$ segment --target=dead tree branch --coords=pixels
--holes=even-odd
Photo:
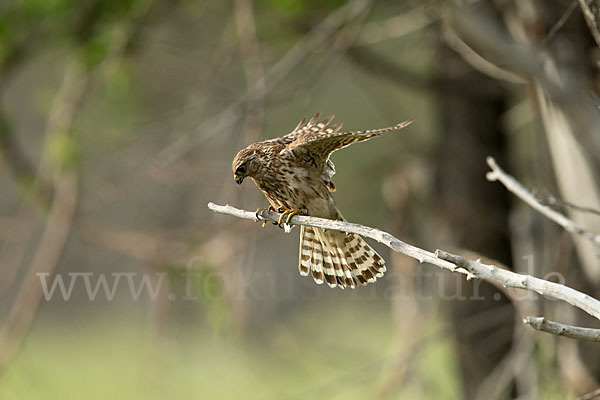
[[[478,278],[507,287],[516,288],[534,292],[551,299],[560,300],[577,307],[600,320],[600,301],[588,295],[566,286],[527,275],[516,273],[476,261],[471,260],[439,250],[433,253],[401,241],[390,234],[378,229],[354,223],[304,216],[293,216],[290,221],[294,225],[303,225],[358,234],[375,240],[395,251],[416,259],[421,263],[426,262],[453,272],[459,272],[467,275],[467,279]],[[228,205],[223,206],[209,203],[208,208],[215,212],[255,221],[259,220],[277,222],[281,214],[260,209],[257,213],[238,209]],[[600,330],[589,329],[592,331],[599,331],[595,334],[600,336]]]
[[[539,202],[543,205],[564,207],[565,208],[573,210],[591,214],[600,215],[600,210],[593,208],[571,203],[556,197],[551,194],[547,193],[547,194],[537,196]]]
[[[58,264],[67,242],[74,218],[77,201],[77,174],[70,171],[62,174],[58,180],[55,188],[56,192],[41,239],[32,260],[26,277],[11,308],[9,316],[0,336],[0,376],[5,371],[8,364],[14,357],[20,347],[22,342],[32,323],[42,298],[42,289],[40,285],[40,275],[52,275]]]
[[[370,10],[374,0],[352,0],[334,11],[326,17],[308,33],[299,40],[264,74],[262,79],[256,82],[235,102],[216,114],[208,118],[198,126],[196,130],[179,138],[159,153],[157,162],[160,167],[165,167],[175,162],[197,147],[206,140],[228,130],[238,121],[242,114],[243,107],[248,100],[254,99],[261,95],[268,95],[293,72],[297,69],[304,60],[325,44],[342,27],[359,18]],[[197,132],[209,132],[198,137]]]
[[[597,399],[599,396],[600,398],[600,389],[599,389],[579,397],[577,400],[588,400]]]
[[[78,198],[78,170],[63,159],[55,159],[44,153],[37,176],[47,175],[53,178],[55,192],[42,236],[36,249],[28,270],[14,301],[7,321],[0,333],[0,377],[5,370],[8,364],[15,356],[34,319],[43,294],[39,281],[40,275],[52,275],[57,267],[67,243],[75,215]],[[90,74],[78,61],[72,61],[66,69],[62,83],[55,97],[47,123],[46,139],[50,144],[52,140],[68,140],[71,134],[75,116],[80,107],[90,82]]]
[[[579,3],[584,15],[589,28],[598,46],[600,46],[600,0],[579,0]]]
[[[528,275],[515,273],[508,270],[501,269],[493,265],[488,265],[440,250],[436,250],[437,256],[467,270],[476,278],[498,283],[506,287],[528,290],[551,299],[563,301],[577,307],[600,320],[600,301],[588,295],[566,286]]]
[[[305,216],[293,216],[290,221],[292,225],[303,225],[316,227],[324,229],[335,230],[358,234],[375,240],[385,245],[395,251],[406,255],[417,260],[422,263],[427,262],[436,265],[441,268],[454,272],[458,270],[463,273],[467,274],[467,271],[449,262],[440,259],[434,254],[430,252],[408,244],[383,231],[362,225],[343,221],[336,221],[327,219]],[[208,208],[217,213],[226,214],[241,218],[255,221],[266,221],[277,222],[281,213],[260,210],[258,212],[258,220],[255,212],[241,210],[228,205],[222,206],[213,203],[209,203]]]
[[[600,342],[600,329],[593,329],[567,325],[545,319],[544,317],[526,317],[523,321],[524,323],[529,325],[539,331],[550,333],[556,335],[563,336],[578,340],[582,340]]]
[[[597,151],[600,146],[600,141],[596,140],[596,133],[595,128],[600,122],[600,115],[595,105],[582,87],[577,77],[557,65],[554,60],[534,46],[518,42],[478,3],[471,3],[451,8],[445,19],[447,25],[466,45],[489,63],[526,81],[531,82],[548,94],[549,98],[561,108],[574,128],[578,133],[578,138],[590,138],[587,144],[590,148]],[[484,73],[488,73],[487,69],[482,69],[480,64],[472,64]],[[469,58],[465,58],[468,63]]]
[[[492,157],[488,157],[487,162],[492,170],[487,174],[486,178],[490,181],[500,181],[507,189],[533,208],[568,231],[572,233],[580,235],[588,239],[594,243],[600,246],[600,235],[590,231],[578,225],[563,214],[551,208],[540,203],[533,194],[529,191],[519,182],[513,177],[501,169]]]

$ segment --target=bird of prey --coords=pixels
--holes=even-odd
[[[329,158],[331,153],[354,143],[372,138],[385,132],[399,130],[411,124],[412,119],[387,128],[360,131],[340,132],[341,123],[329,126],[334,116],[321,120],[318,112],[310,121],[303,119],[292,132],[282,137],[252,144],[238,152],[233,161],[232,166],[235,182],[240,185],[246,177],[250,177],[267,198],[272,209],[283,212],[278,223],[288,222],[292,216],[298,214],[337,220],[344,220],[335,203],[332,193],[336,189],[331,179],[335,172],[334,164]],[[306,276],[310,273],[317,284],[325,282],[331,287],[352,288],[372,282],[383,275],[386,269],[384,260],[358,235],[306,226],[302,226],[300,234],[299,269],[301,275]]]

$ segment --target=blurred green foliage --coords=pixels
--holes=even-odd
[[[80,153],[77,136],[67,132],[60,132],[53,136],[48,144],[47,154],[49,155],[53,165],[59,168],[65,168],[67,169],[76,167],[80,159]]]
[[[223,275],[218,270],[208,265],[204,265],[200,263],[193,263],[194,269],[187,270],[185,266],[179,265],[168,265],[164,268],[167,273],[175,294],[177,298],[185,299],[188,298],[193,299],[194,303],[199,305],[199,310],[202,314],[205,321],[213,332],[226,335],[235,333],[235,325],[230,305],[227,301],[223,279]]]
[[[256,2],[263,6],[265,6],[281,12],[287,16],[301,17],[309,13],[314,13],[316,10],[321,11],[330,11],[339,7],[345,4],[346,0],[321,0],[323,1],[315,0],[260,0]]]
[[[316,302],[303,309],[283,315],[279,320],[264,325],[262,339],[225,337],[191,324],[178,324],[158,338],[137,318],[116,319],[107,317],[99,318],[92,324],[79,325],[73,317],[71,322],[58,325],[46,320],[38,324],[0,387],[0,396],[3,400],[44,399],[161,399],[167,398],[248,399],[282,398],[291,399],[363,399],[372,397],[382,383],[380,373],[393,366],[396,356],[402,357],[402,347],[389,351],[397,346],[387,307],[382,302],[357,300],[352,301],[320,303]],[[408,372],[401,385],[397,398],[442,398],[450,400],[460,398],[451,338],[445,335],[442,327],[432,321],[426,329],[431,335],[409,359]],[[410,377],[417,373],[422,379],[421,384]]]

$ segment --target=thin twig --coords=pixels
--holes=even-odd
[[[384,78],[393,83],[405,87],[422,90],[430,90],[434,89],[434,83],[438,83],[430,79],[427,75],[394,62],[367,46],[354,46],[347,51],[348,59],[352,61],[357,66],[366,72],[376,77]]]
[[[251,0],[236,0],[234,3],[234,17],[240,44],[240,50],[242,58],[242,65],[244,70],[246,81],[247,91],[253,93],[253,97],[247,100],[245,113],[246,117],[244,121],[243,136],[246,143],[251,143],[259,140],[266,112],[267,78],[265,74],[260,45],[256,30],[255,16]]]
[[[545,44],[551,40],[555,35],[564,25],[571,15],[574,10],[577,6],[577,0],[572,0],[572,2],[564,13],[561,17],[556,23],[549,31],[542,41],[542,44]]]
[[[510,349],[501,361],[497,363],[495,367],[489,375],[487,375],[477,389],[475,400],[483,399],[500,398],[504,398],[506,393],[509,392],[516,376],[523,373],[528,361],[531,360],[531,353],[535,346],[535,340],[526,332],[530,332],[522,325],[515,325],[515,331],[520,333],[513,336],[513,341]]]
[[[443,32],[444,39],[448,46],[463,57],[464,60],[477,70],[495,79],[502,80],[511,83],[523,84],[525,80],[516,74],[491,62],[482,56],[457,35],[455,31],[448,26]]]
[[[593,138],[597,136],[596,127],[600,125],[600,115],[595,104],[582,88],[581,79],[566,68],[559,67],[555,61],[546,53],[535,47],[521,43],[510,36],[505,27],[500,25],[493,15],[487,12],[480,2],[461,2],[461,5],[450,8],[445,20],[456,35],[474,51],[488,62],[529,82],[533,82],[544,90],[553,101],[558,104],[568,118],[569,122],[579,131],[578,138]],[[600,145],[599,141],[588,140],[586,144],[590,147],[590,152],[598,149]],[[579,0],[591,3],[600,3],[600,0]]]
[[[410,10],[393,16],[388,18],[367,23],[362,29],[356,45],[370,45],[383,41],[398,38],[415,32],[425,28],[434,23],[436,19],[428,14],[429,8],[427,5],[421,5]]]
[[[561,226],[566,230],[572,233],[580,235],[588,239],[594,243],[600,246],[600,235],[590,231],[578,225],[563,214],[547,206],[541,204],[530,191],[529,191],[519,182],[513,177],[501,169],[492,157],[488,157],[487,162],[492,171],[487,173],[486,178],[490,181],[500,181],[507,189],[533,208],[548,218]]]
[[[208,139],[218,135],[225,130],[230,129],[241,117],[244,104],[249,100],[253,99],[264,90],[266,95],[270,93],[295,70],[307,57],[311,55],[344,25],[356,19],[368,11],[373,3],[373,0],[353,0],[335,10],[305,36],[299,40],[264,74],[264,78],[256,82],[236,101],[220,112],[208,118],[189,134],[182,136],[159,153],[157,162],[161,167],[165,167],[180,159]],[[198,137],[197,132],[206,132]]]
[[[458,270],[466,274],[466,271],[449,262],[438,259],[435,254],[406,243],[398,239],[386,232],[373,228],[353,223],[306,216],[293,216],[289,222],[293,225],[303,225],[341,231],[358,234],[375,240],[389,247],[393,250],[399,252],[417,260],[422,263],[426,262],[434,264],[440,267],[454,272]],[[228,205],[223,206],[212,203],[208,203],[208,208],[215,212],[234,216],[239,218],[257,221],[266,221],[277,222],[281,214],[276,212],[267,211],[262,209],[258,211],[258,215],[259,219],[257,220],[257,213],[238,209]]]
[[[589,28],[598,46],[600,46],[600,0],[578,0]]]
[[[546,194],[545,198],[540,195],[537,196],[539,201],[542,205],[553,206],[558,206],[572,209],[572,210],[599,215],[600,215],[600,210],[594,208],[577,205],[558,198],[550,194]]]
[[[306,216],[293,216],[289,222],[294,225],[303,225],[358,234],[375,240],[385,245],[395,251],[416,259],[421,263],[425,262],[453,272],[459,272],[467,275],[467,279],[476,278],[500,284],[504,286],[532,291],[552,299],[560,300],[579,308],[600,320],[600,301],[588,295],[564,285],[525,275],[501,269],[493,265],[486,265],[478,261],[474,261],[436,249],[435,254],[404,242],[385,232],[378,229],[344,221],[336,221]],[[208,202],[208,208],[215,212],[255,221],[259,220],[277,222],[281,213],[260,210],[256,213],[238,209],[228,205],[223,206]]]
[[[591,400],[600,397],[600,389],[598,389],[584,395],[580,396],[577,400]]]
[[[515,273],[510,271],[501,269],[493,265],[488,265],[440,250],[436,250],[436,253],[439,258],[453,263],[465,269],[469,272],[476,278],[496,282],[504,286],[514,288],[528,290],[539,294],[551,299],[560,300],[579,308],[600,320],[600,301],[588,295],[566,286],[528,275]]]
[[[528,316],[523,321],[524,323],[529,325],[539,331],[567,337],[578,340],[600,342],[600,329],[596,329],[586,328],[563,324],[545,319],[544,317],[534,317]]]

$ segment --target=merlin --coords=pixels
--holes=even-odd
[[[289,223],[291,216],[298,214],[337,220],[344,220],[331,194],[336,190],[332,178],[336,170],[329,156],[335,151],[354,143],[367,140],[385,132],[399,130],[411,124],[412,119],[387,128],[340,133],[341,123],[329,126],[334,116],[321,120],[318,112],[310,121],[303,119],[292,132],[282,137],[252,144],[238,152],[232,164],[235,182],[240,185],[246,177],[250,177],[267,198],[272,209],[283,213],[278,221]],[[301,226],[299,257],[299,270],[301,275],[308,276],[310,272],[315,282],[319,284],[326,282],[330,287],[355,288],[358,284],[365,285],[383,276],[386,269],[384,259],[372,249],[360,235],[305,226]]]

